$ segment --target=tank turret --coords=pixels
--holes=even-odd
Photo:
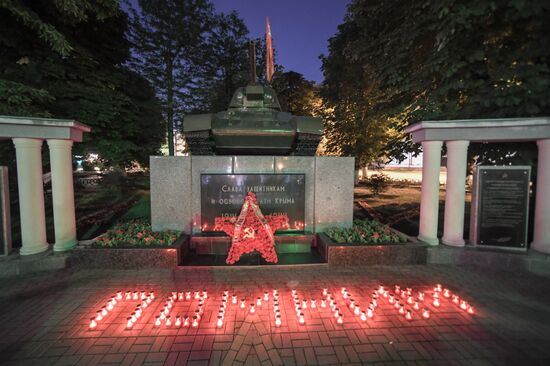
[[[212,114],[202,114],[186,116],[184,120],[184,131],[190,151],[192,155],[291,155],[314,156],[323,132],[323,124],[321,118],[302,116],[295,116],[282,111],[274,89],[268,86],[262,85],[256,81],[255,62],[255,52],[253,42],[251,48],[251,79],[249,84],[236,90],[230,102],[228,110]]]

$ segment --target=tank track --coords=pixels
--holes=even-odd
[[[293,155],[298,156],[314,156],[316,152],[319,143],[321,139],[321,135],[304,133],[298,133],[296,142],[296,146]]]
[[[187,144],[191,155],[215,155],[214,147],[214,143],[211,139],[209,131],[198,131],[194,132],[187,132],[186,134]]]

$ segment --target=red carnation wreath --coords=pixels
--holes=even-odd
[[[216,217],[214,231],[222,231],[232,237],[232,244],[227,258],[225,263],[232,264],[238,261],[243,254],[251,253],[256,249],[267,262],[277,263],[278,259],[275,249],[274,232],[280,228],[288,227],[288,217],[285,215],[278,216],[268,215],[264,216],[257,202],[256,195],[250,191],[246,197],[238,217]]]

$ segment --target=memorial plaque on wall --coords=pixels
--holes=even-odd
[[[479,166],[476,171],[473,204],[474,211],[473,242],[479,246],[494,247],[521,250],[527,250],[527,234],[530,179],[530,166],[511,166],[505,167]]]
[[[232,175],[224,174],[201,174],[201,228],[203,232],[212,231],[216,217],[225,217],[238,216],[245,198],[249,191],[255,192],[259,205],[264,215],[287,215],[289,219],[290,230],[302,231],[304,227],[305,203],[305,174],[236,174]]]

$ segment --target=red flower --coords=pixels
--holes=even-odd
[[[380,235],[376,232],[374,232],[372,236],[374,239],[378,239]]]
[[[142,232],[138,232],[136,236],[138,237],[136,238],[141,238],[143,236]]]

